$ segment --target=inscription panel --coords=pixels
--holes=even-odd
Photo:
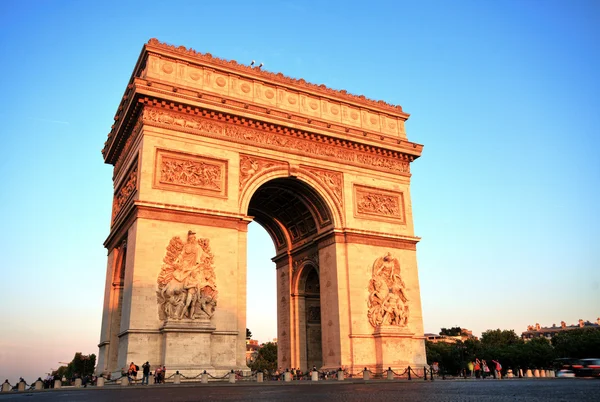
[[[157,149],[156,156],[156,162],[154,174],[154,187],[172,191],[189,192],[220,197],[227,197],[227,161],[190,154],[177,152],[161,149]]]
[[[394,191],[364,186],[354,184],[354,203],[355,217],[359,218],[391,220],[398,223],[405,223],[404,198],[403,193]]]

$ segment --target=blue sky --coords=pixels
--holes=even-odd
[[[234,2],[158,2],[0,1],[0,46],[2,62],[0,112],[2,142],[0,165],[4,182],[0,196],[3,325],[0,334],[0,378],[36,377],[71,359],[75,352],[97,353],[107,252],[102,245],[108,234],[112,196],[111,166],[104,165],[100,152],[142,46],[150,37],[247,64],[253,59],[265,63],[264,69],[400,105],[412,116],[406,124],[409,140],[426,145],[422,157],[412,164],[412,198],[416,235],[424,238],[417,248],[425,331],[438,332],[440,327],[463,326],[478,334],[490,328],[525,330],[528,324],[574,323],[580,318],[594,320],[600,315],[600,128],[600,4],[596,1],[510,1],[506,1]],[[249,327],[262,342],[275,336],[275,276],[272,262],[273,246],[263,229],[253,223],[249,238]]]

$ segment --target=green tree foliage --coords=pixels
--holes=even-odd
[[[446,328],[441,328],[441,330],[439,333],[439,335],[453,336],[460,336],[461,334],[461,328],[459,327],[453,327],[448,329]]]
[[[253,370],[266,371],[275,371],[277,368],[277,344],[269,342],[262,345],[258,352],[258,357],[248,366]]]
[[[503,330],[498,329],[494,330],[490,330],[483,332],[481,338],[481,342],[483,346],[504,346],[508,345],[517,344],[521,341],[520,337],[516,334],[514,330]]]
[[[583,328],[560,332],[552,338],[552,344],[554,347],[557,357],[569,358],[588,358],[600,356],[600,330],[593,328]]]
[[[252,337],[252,333],[247,327],[246,329],[246,339],[251,339]]]
[[[459,373],[465,362],[464,357],[464,346],[462,342],[460,342],[453,344],[442,342],[434,343],[426,340],[426,345],[427,363],[431,366],[434,362],[438,362],[440,369],[447,373],[454,375]]]
[[[553,360],[558,357],[589,357],[600,356],[600,330],[578,330],[566,331],[559,334],[552,340],[552,344],[545,338],[535,338],[525,343],[513,330],[488,330],[482,334],[481,340],[469,339],[463,342],[449,343],[440,342],[438,343],[426,342],[427,361],[429,365],[437,361],[447,374],[458,375],[468,361],[473,361],[477,358],[486,360],[491,367],[493,360],[498,360],[502,365],[504,370],[511,368],[516,373],[517,368],[547,368],[552,367]]]
[[[66,368],[64,375],[69,379],[77,375],[83,378],[84,376],[93,374],[94,369],[96,362],[96,354],[84,355],[80,352],[77,352],[72,360]],[[61,367],[59,370],[63,368]]]

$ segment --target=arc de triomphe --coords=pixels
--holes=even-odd
[[[283,76],[151,39],[143,48],[115,116],[115,120],[103,150],[104,161],[114,166],[114,197],[110,233],[105,243],[108,253],[105,296],[97,371],[117,373],[131,361],[166,365],[168,369],[193,374],[205,370],[216,372],[247,368],[245,358],[247,225],[254,219],[268,231],[276,248],[278,366],[285,367],[335,369],[341,367],[353,372],[365,367],[379,371],[385,368],[420,367],[426,363],[416,253],[410,193],[410,163],[421,155],[422,146],[408,141],[403,124],[409,116],[397,106]]]

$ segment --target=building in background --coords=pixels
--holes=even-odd
[[[479,340],[475,335],[474,337],[471,330],[460,328],[460,335],[452,335],[427,333],[425,334],[426,340],[435,343],[441,342],[454,344],[459,341],[463,342],[470,339],[473,340]]]
[[[597,318],[596,322],[584,321],[580,318],[577,325],[571,325],[567,326],[565,321],[561,321],[560,327],[554,324],[550,327],[541,327],[539,323],[537,323],[534,325],[529,325],[526,331],[522,332],[521,338],[526,341],[539,337],[544,337],[549,340],[557,334],[561,332],[575,329],[588,328],[600,329],[600,318]]]

